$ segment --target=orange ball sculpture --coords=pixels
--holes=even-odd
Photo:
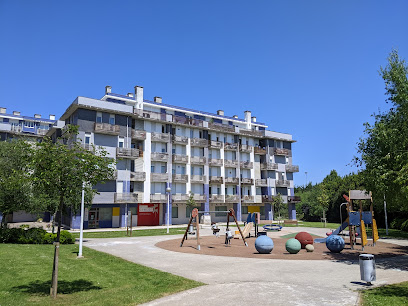
[[[313,238],[309,233],[305,232],[299,232],[295,237],[295,239],[299,241],[301,244],[301,248],[304,250],[307,244],[312,244],[313,246]]]

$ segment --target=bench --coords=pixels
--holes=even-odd
[[[294,225],[298,226],[298,220],[284,220],[284,225],[289,224],[296,224]]]

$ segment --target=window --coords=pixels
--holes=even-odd
[[[35,124],[33,121],[24,121],[24,125],[25,127],[34,128]]]
[[[97,112],[96,117],[96,122],[98,123],[102,123],[102,113],[101,112]]]
[[[129,207],[129,212],[130,210],[132,215],[137,215],[137,206],[135,207]]]
[[[242,214],[248,214],[248,206],[243,206],[241,207],[242,211]]]
[[[161,166],[161,173],[166,173],[167,171],[166,170],[166,166]]]
[[[119,148],[123,148],[124,146],[124,138],[123,137],[119,137],[118,146]]]
[[[151,173],[155,173],[155,167],[153,164],[151,167]]]
[[[215,211],[227,211],[227,206],[216,206],[215,209]],[[215,215],[215,217],[221,217],[226,216],[226,213],[216,212]]]
[[[85,134],[85,144],[90,144],[91,135],[89,134]]]
[[[174,207],[173,205],[172,210],[172,218],[178,218],[178,207]]]
[[[265,215],[265,207],[264,206],[260,206],[260,215],[263,216]]]
[[[114,125],[115,125],[115,115],[111,114],[110,113],[109,124]]]

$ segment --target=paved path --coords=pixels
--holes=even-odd
[[[242,258],[189,254],[169,251],[155,247],[156,243],[163,240],[181,238],[181,236],[166,236],[98,239],[88,239],[84,244],[88,247],[120,257],[130,261],[195,280],[208,284],[204,286],[179,293],[150,302],[148,305],[220,305],[252,305],[256,304],[273,305],[356,305],[358,298],[358,289],[367,288],[360,281],[360,275],[358,259],[354,262],[343,263],[326,260],[303,260],[295,261]],[[404,258],[389,264],[377,263],[377,281],[373,284],[378,285],[408,281],[408,258]],[[319,229],[309,229],[301,228],[312,233],[321,234]],[[288,228],[288,232],[300,230],[295,228]],[[203,229],[199,234],[205,234],[207,229]]]

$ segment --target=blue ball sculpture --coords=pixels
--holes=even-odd
[[[337,235],[330,235],[326,240],[326,246],[331,252],[335,253],[339,253],[343,250],[345,246],[345,242],[343,238]]]
[[[273,251],[274,244],[272,239],[265,235],[260,235],[255,241],[255,247],[257,251],[261,254],[266,254],[271,253],[272,249]]]

